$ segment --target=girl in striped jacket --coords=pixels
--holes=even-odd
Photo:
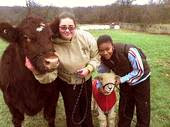
[[[130,127],[132,119],[133,119],[134,110],[136,107],[137,120],[136,127],[149,127],[150,119],[150,69],[148,64],[146,60],[146,57],[142,50],[137,47],[133,45],[120,43],[113,43],[112,38],[107,35],[103,35],[98,38],[97,43],[99,51],[99,55],[101,56],[101,64],[98,69],[99,72],[109,69],[116,73],[116,75],[118,75],[121,77],[117,78],[116,84],[119,85],[120,89],[119,111],[119,118],[118,127]]]

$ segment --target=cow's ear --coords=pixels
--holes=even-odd
[[[50,27],[53,33],[54,38],[55,37],[59,36],[59,20],[56,19],[54,20],[53,21],[49,23],[49,27]]]
[[[18,38],[18,29],[12,26],[11,24],[7,23],[0,23],[0,38],[1,38],[10,43],[16,42]]]

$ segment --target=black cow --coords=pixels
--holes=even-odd
[[[38,17],[29,16],[22,21],[17,27],[15,27],[7,23],[0,23],[0,37],[9,43],[9,45],[4,52],[1,59],[0,68],[0,87],[2,91],[5,102],[7,104],[12,115],[12,121],[15,127],[21,127],[24,119],[24,114],[32,116],[39,112],[43,109],[44,113],[44,117],[48,122],[49,127],[55,127],[55,115],[57,102],[58,98],[58,94],[56,84],[52,83],[48,84],[40,84],[34,77],[31,71],[25,67],[25,63],[26,59],[42,74],[52,71],[57,68],[58,64],[58,58],[55,54],[53,46],[51,39],[52,33],[50,28],[44,20]]]

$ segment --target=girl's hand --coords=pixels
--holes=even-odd
[[[116,78],[115,85],[120,85],[121,84],[120,77],[121,76],[117,76]]]

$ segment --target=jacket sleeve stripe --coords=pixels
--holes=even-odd
[[[135,71],[137,72],[133,74],[136,74],[134,75],[130,78],[128,82],[131,83],[133,83],[137,81],[141,78],[144,73],[144,70],[142,60],[140,55],[137,50],[138,49],[130,48],[129,53],[131,55],[135,58],[134,59],[132,67],[133,67],[133,71],[131,72]]]

